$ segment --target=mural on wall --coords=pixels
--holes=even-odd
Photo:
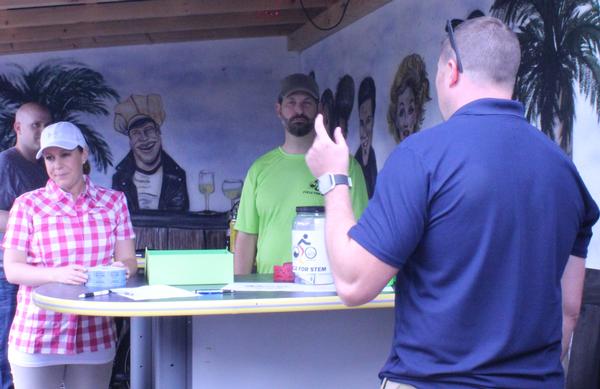
[[[115,106],[114,117],[114,129],[129,138],[130,151],[118,164],[112,179],[112,188],[124,192],[127,198],[129,208],[131,212],[147,209],[154,210],[185,211],[189,210],[189,199],[187,190],[186,173],[162,147],[162,127],[166,117],[161,96],[157,94],[131,95],[125,100]]]
[[[18,107],[27,102],[36,102],[48,107],[55,121],[70,121],[80,128],[85,138],[98,170],[104,172],[112,165],[112,155],[109,146],[101,135],[91,126],[82,121],[81,117],[85,115],[108,115],[106,100],[118,101],[119,96],[117,92],[107,84],[102,74],[89,68],[82,63],[70,60],[60,59],[42,61],[29,72],[19,65],[13,65],[15,72],[6,74],[0,74],[0,149],[4,150],[14,145],[15,140],[12,128]]]
[[[378,171],[375,152],[372,146],[373,142],[373,135],[374,121],[376,102],[376,90],[375,83],[372,77],[366,77],[361,82],[359,87],[358,98],[359,134],[360,144],[354,156],[361,167],[364,175],[369,199],[373,196]]]
[[[338,82],[335,95],[335,111],[336,123],[335,127],[341,127],[344,138],[348,139],[348,123],[352,110],[354,102],[355,88],[353,79],[350,75],[346,74]]]
[[[240,40],[208,41],[71,50],[63,52],[6,55],[0,65],[0,140],[6,148],[14,143],[12,127],[16,109],[24,101],[39,101],[50,106],[56,119],[72,121],[82,128],[95,158],[89,157],[92,167],[91,178],[100,186],[111,187],[122,171],[122,162],[135,160],[133,144],[137,135],[130,138],[127,128],[124,133],[115,131],[115,106],[133,95],[146,96],[158,93],[162,102],[162,111],[166,113],[163,123],[156,119],[161,137],[152,144],[145,142],[149,152],[162,148],[186,176],[186,182],[179,181],[178,204],[161,205],[143,201],[130,201],[132,210],[149,208],[197,211],[206,210],[205,201],[198,189],[199,170],[208,170],[214,173],[214,191],[210,196],[210,211],[225,212],[231,208],[230,181],[242,180],[255,157],[277,146],[284,134],[272,131],[279,125],[279,120],[272,112],[281,79],[290,72],[298,70],[298,53],[287,51],[287,40],[280,38],[251,38]]]
[[[572,136],[575,117],[576,82],[579,86],[579,92],[588,99],[594,107],[600,121],[600,61],[598,54],[600,47],[600,8],[597,2],[570,0],[495,0],[491,8],[492,14],[516,29],[522,50],[521,64],[518,73],[514,97],[525,105],[527,119],[538,123],[544,133],[557,142],[568,155],[572,155]]]
[[[390,89],[390,100],[387,117],[389,131],[397,143],[402,142],[405,138],[419,130],[423,122],[425,113],[425,103],[431,100],[429,91],[430,85],[424,60],[419,54],[412,54],[405,57],[401,62],[396,73]]]

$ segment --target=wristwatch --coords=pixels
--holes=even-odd
[[[340,174],[336,174],[326,173],[318,178],[318,188],[321,194],[324,195],[330,191],[337,185],[346,185],[350,188],[352,187],[352,183],[351,178],[346,175]]]

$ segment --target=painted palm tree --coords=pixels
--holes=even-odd
[[[106,172],[108,166],[112,166],[112,155],[108,145],[100,134],[94,130],[91,126],[80,121],[82,115],[109,115],[105,103],[107,99],[119,100],[119,95],[115,90],[109,87],[101,74],[78,62],[63,60],[49,60],[41,63],[29,71],[18,65],[12,65],[16,71],[12,74],[0,74],[0,149],[6,149],[14,144],[14,132],[12,128],[17,108],[22,104],[28,102],[37,102],[49,107],[55,121],[70,121],[79,127],[85,137],[98,170]]]
[[[514,97],[524,103],[528,120],[539,124],[543,132],[558,143],[564,151],[571,155],[573,125],[575,117],[575,96],[577,84],[582,95],[588,99],[595,108],[600,121],[600,64],[598,53],[600,42],[600,13],[597,0],[496,0],[491,7],[491,12],[511,26],[516,27],[522,50],[522,60],[518,74]]]

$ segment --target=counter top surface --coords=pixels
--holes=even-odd
[[[381,293],[373,301],[358,307],[346,307],[334,292],[323,293],[293,292],[236,292],[232,294],[202,295],[184,298],[136,301],[114,294],[82,299],[77,296],[89,290],[83,286],[76,286],[52,283],[43,285],[35,289],[33,296],[34,303],[44,309],[67,313],[98,316],[120,316],[125,317],[148,316],[173,316],[216,315],[281,312],[382,308],[391,308],[394,304],[394,293]],[[272,280],[272,275],[255,275],[236,277],[236,282],[267,282]],[[143,274],[139,274],[127,282],[127,287],[134,287],[146,285]],[[184,289],[197,289],[192,284]]]

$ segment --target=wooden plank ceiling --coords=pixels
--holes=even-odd
[[[287,36],[289,50],[301,51],[391,1],[387,0],[71,0],[0,0],[0,54],[6,54],[127,45],[236,38],[279,36]],[[338,26],[329,30],[341,20]]]

